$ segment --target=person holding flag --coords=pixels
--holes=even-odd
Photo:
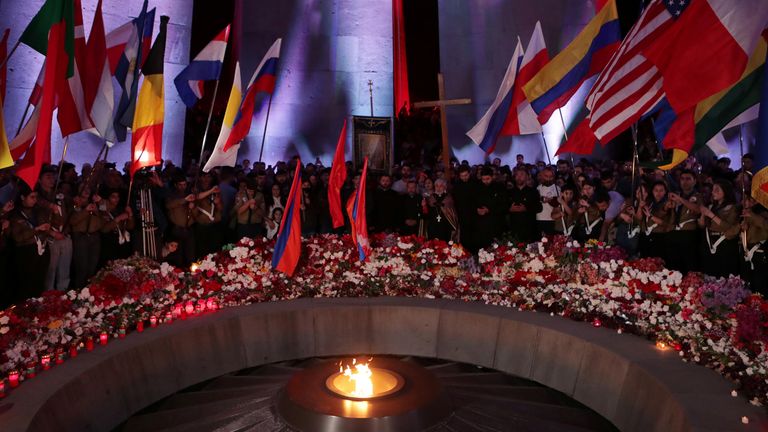
[[[301,212],[300,208],[301,204],[301,161],[297,159],[294,176],[275,244],[272,262],[272,267],[276,270],[282,272],[291,277],[295,270],[301,254]]]
[[[347,205],[347,211],[351,226],[351,233],[352,239],[358,252],[360,261],[366,261],[371,254],[371,248],[368,234],[366,212],[366,184],[368,164],[368,158],[365,157],[359,184],[356,190],[349,199]]]

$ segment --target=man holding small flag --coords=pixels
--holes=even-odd
[[[276,270],[282,272],[291,277],[295,270],[301,254],[301,195],[301,160],[296,160],[296,167],[289,195],[287,199],[283,216],[274,249],[272,263],[272,267]]]

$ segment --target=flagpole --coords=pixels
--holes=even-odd
[[[567,129],[562,112],[562,108],[558,108],[559,117],[560,117],[564,135],[566,142],[567,142],[569,138],[568,136]],[[572,153],[568,153],[571,161],[572,168],[576,167],[575,166],[573,155]]]
[[[219,86],[220,79],[216,79],[212,100],[208,115],[202,143],[198,165],[198,172],[204,167],[203,162],[204,152],[207,140],[210,125],[212,118],[213,111],[216,99]]]
[[[743,123],[739,127],[739,139],[741,162],[741,171],[740,173],[741,177],[740,184],[741,182],[742,202],[742,209],[747,199],[746,192],[745,180],[746,176],[743,162],[744,158],[743,133]],[[747,231],[742,227],[740,235],[745,254],[748,252]],[[742,222],[744,219],[744,215],[742,215]]]
[[[63,170],[63,165],[66,155],[68,149],[69,141],[69,135],[65,138],[64,145],[60,161],[59,163],[58,172],[54,188],[54,194],[57,189],[60,181]]]
[[[639,162],[638,142],[637,123],[633,123],[631,127],[633,142],[632,168],[631,181],[631,187],[630,196],[633,204],[636,198],[635,196],[636,190],[635,192],[636,171],[640,168],[636,167]],[[634,219],[634,214],[629,223],[629,232],[633,231]]]
[[[20,40],[15,43],[15,44],[11,50],[5,58],[0,64],[0,68],[4,67],[7,63],[8,61],[15,52],[18,47],[20,44]]]
[[[270,114],[272,98],[274,93],[270,93],[270,96],[268,104],[268,108],[266,116],[261,145],[258,162],[262,162],[263,153],[266,136],[268,123]]]
[[[84,183],[86,187],[89,187],[90,183],[95,171],[96,165],[101,158],[102,155],[104,151],[107,146],[107,142],[106,139],[100,150],[94,162],[91,167],[92,167],[88,177]]]
[[[25,122],[31,103],[29,100],[24,111],[17,129],[16,135],[18,135],[21,131]]]

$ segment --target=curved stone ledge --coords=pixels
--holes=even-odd
[[[560,391],[591,407],[624,431],[762,431],[768,424],[764,411],[730,395],[733,385],[712,370],[681,362],[673,350],[661,352],[644,339],[548,315],[458,301],[399,298],[366,299],[305,299],[244,306],[147,330],[59,365],[19,387],[0,403],[0,431],[108,431],[145,406],[193,384],[237,370],[285,360],[356,353],[412,355],[472,363],[528,378]],[[742,416],[750,417],[748,426],[741,423]]]

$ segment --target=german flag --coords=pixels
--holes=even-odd
[[[131,177],[139,170],[145,167],[159,165],[162,153],[162,140],[164,116],[164,84],[163,69],[166,40],[168,17],[162,15],[159,33],[144,64],[142,71],[144,78],[139,92],[132,129],[132,163],[130,171]]]

